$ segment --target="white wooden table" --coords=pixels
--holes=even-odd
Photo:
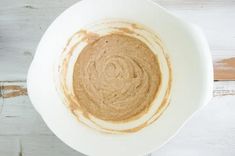
[[[47,127],[33,107],[27,96],[25,81],[28,67],[32,59],[37,45],[43,33],[56,16],[78,0],[0,0],[0,156],[83,156],[60,141]],[[235,53],[235,0],[156,0],[158,3],[167,8],[181,17],[198,25],[204,30],[209,42],[214,61],[215,72],[214,97],[211,102],[193,117],[182,129],[178,135],[158,151],[152,153],[152,156],[173,156],[177,155],[184,156],[196,156],[200,155],[213,156],[235,156]]]

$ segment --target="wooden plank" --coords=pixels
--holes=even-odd
[[[0,96],[1,98],[1,96],[6,99],[6,98],[10,98],[18,96],[27,95],[27,88],[23,86],[16,85],[12,85],[12,84],[10,85],[2,85],[2,86],[1,90],[3,91]]]
[[[23,136],[25,137],[21,137],[22,145],[22,156],[84,156],[84,155],[72,149],[66,145],[56,137],[54,136],[42,136],[38,137],[30,136]]]
[[[235,81],[216,81],[214,87],[214,97],[209,104],[193,116],[193,117],[182,129],[180,133],[158,151],[153,152],[152,156],[168,156],[179,155],[184,156],[205,155],[212,156],[231,155],[235,155],[235,107],[234,103],[235,99]],[[71,155],[71,156],[75,155],[82,156],[82,154],[76,152],[60,141],[47,127],[39,115],[34,109],[27,96],[23,95],[7,98],[0,97],[0,105],[3,105],[2,113],[0,113],[0,155],[3,154],[9,156],[19,156],[19,152],[24,156],[39,156],[43,155],[48,156],[54,155],[58,156]],[[11,85],[25,87],[25,82],[2,82],[2,85],[9,86]]]
[[[0,136],[0,155],[3,156],[19,156],[19,143],[18,138],[14,137],[9,137],[3,136],[5,137]]]
[[[0,11],[0,81],[13,80],[26,80],[27,71],[34,54],[37,45],[43,33],[49,25],[60,13],[78,0],[62,0],[58,1],[38,0],[31,1],[27,0],[18,0],[13,2],[9,0],[1,0]],[[235,28],[235,0],[217,0],[213,1],[207,0],[205,1],[201,0],[197,1],[193,0],[154,0],[171,11],[184,19],[200,26],[204,31],[208,39],[211,49],[213,57],[222,56],[225,58],[235,57]],[[227,79],[227,74],[223,74],[217,79]],[[229,79],[233,79],[230,73]]]
[[[1,98],[3,96],[2,93],[3,95],[2,91],[3,93],[2,87],[3,85],[1,81],[0,83],[0,116],[3,108],[3,98]]]
[[[169,142],[158,151],[154,152],[151,156],[176,156],[174,155],[187,156],[203,155],[210,156],[231,156],[235,155],[235,107],[234,103],[235,99],[234,92],[235,94],[235,81],[229,82],[215,82],[215,88],[214,93],[215,97],[212,99],[210,103],[193,116],[193,117],[181,130],[177,136],[176,136]]]
[[[21,88],[25,88],[26,87],[26,83],[25,82],[5,83],[2,82],[3,86],[0,88],[6,88],[5,90],[1,90],[3,96],[1,97],[0,98],[0,104],[2,107],[0,115],[0,136],[3,135],[32,135],[36,134],[39,135],[43,134],[48,135],[52,135],[52,134],[42,120],[38,114],[34,109],[29,100],[28,97],[23,94],[19,93],[17,97],[17,95],[9,97],[8,95],[10,95],[16,91],[11,91],[9,92],[8,88],[12,86],[16,87],[17,86]],[[38,126],[35,126],[35,122],[36,124]]]
[[[27,71],[34,54],[35,50],[40,39],[42,35],[51,22],[64,10],[71,5],[80,0],[62,0],[58,1],[38,0],[18,0],[14,1],[10,0],[1,0],[0,5],[0,80],[26,80]]]
[[[213,94],[214,97],[220,97],[229,96],[231,98],[232,98],[231,96],[233,96],[234,98],[235,94],[235,82],[233,81],[217,81],[219,82],[215,82]]]
[[[52,133],[48,131],[48,128],[46,127],[36,111],[34,109],[30,103],[30,102],[27,96],[20,95],[19,97],[4,98],[0,98],[1,102],[1,106],[3,106],[0,118],[1,127],[0,130],[0,135],[17,135],[40,134],[51,135]],[[235,82],[233,81],[230,81],[226,82],[215,82],[214,93],[214,97],[221,96],[235,95]],[[4,83],[6,89],[6,86],[10,86],[10,84],[14,86],[16,85],[18,86],[25,87],[25,83],[22,82],[18,83],[20,82],[16,83]],[[33,125],[38,122],[37,127]],[[4,95],[5,91],[4,90],[0,92],[2,92]]]
[[[86,156],[72,149],[66,145],[56,137],[52,135],[52,136],[24,136],[0,136],[0,155],[3,156],[67,156],[65,155],[72,156]]]
[[[225,1],[221,0],[213,1],[201,1],[203,0],[193,2],[193,0],[189,1],[183,0],[181,3],[177,1],[170,2],[170,0],[164,2],[163,5],[173,13],[185,20],[195,24],[201,27],[207,38],[212,51],[212,55],[223,55],[227,56],[232,55],[234,56],[235,45],[233,44],[235,40],[235,32],[233,28],[235,27],[235,20],[234,22],[235,14],[234,10],[235,8],[235,1]]]
[[[222,59],[218,60],[214,62],[214,79],[217,80],[235,80],[235,57],[230,57],[232,58]]]
[[[168,8],[173,8],[178,7],[182,8],[199,9],[203,9],[204,7],[208,8],[215,7],[227,7],[233,5],[234,5],[234,0],[212,0],[214,1],[206,0],[152,0]]]

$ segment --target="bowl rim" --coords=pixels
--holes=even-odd
[[[156,8],[161,10],[165,12],[165,14],[168,14],[174,18],[175,18],[186,25],[187,29],[194,31],[204,48],[204,52],[202,57],[205,69],[204,70],[204,76],[203,74],[205,81],[204,92],[201,103],[186,119],[180,124],[182,126],[177,127],[173,134],[170,135],[167,140],[165,140],[159,145],[155,148],[153,148],[150,150],[146,151],[145,155],[146,154],[161,147],[178,133],[185,123],[191,119],[193,115],[201,109],[207,103],[208,103],[212,96],[213,84],[213,69],[212,60],[208,44],[201,30],[196,26],[188,23],[172,14],[167,10],[160,6],[156,3],[151,0],[145,0],[144,3],[149,3],[150,5],[154,5]],[[44,41],[44,40],[47,36],[48,32],[55,23],[61,16],[60,14],[49,27],[42,37],[38,46],[33,60],[31,64],[28,72],[27,81],[28,93],[33,105],[40,114],[48,126],[56,135],[61,140],[75,149],[78,150],[77,148],[74,148],[74,146],[63,138],[65,136],[61,135],[58,135],[58,131],[56,130],[54,126],[51,126],[51,121],[49,121],[48,117],[45,117],[42,112],[42,108],[40,108],[40,103],[39,105],[37,101],[39,97],[35,95],[35,89],[33,83],[35,83],[37,76],[35,76],[35,72],[33,72],[37,63],[38,56],[40,52],[40,47]],[[85,3],[85,1],[79,1],[64,11],[62,14],[64,14],[70,10],[83,3]],[[128,1],[132,1],[136,3],[140,2],[142,0],[130,0]],[[84,153],[85,154],[92,154],[83,151],[79,151]],[[96,0],[99,1],[106,1],[104,0]],[[93,1],[91,0],[85,0],[88,1]]]

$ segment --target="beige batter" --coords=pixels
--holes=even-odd
[[[136,38],[130,37],[126,35],[118,34],[112,34],[110,35],[100,37],[96,40],[85,47],[80,54],[74,66],[73,79],[73,88],[76,100],[79,105],[79,108],[86,114],[90,114],[100,119],[110,121],[121,121],[130,120],[141,115],[147,111],[155,97],[161,82],[161,75],[157,58],[147,46],[146,44]]]

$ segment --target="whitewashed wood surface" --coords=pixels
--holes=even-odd
[[[78,1],[76,0],[0,0],[0,156],[83,156],[60,141],[47,127],[39,115],[34,109],[27,96],[8,97],[9,93],[18,91],[7,90],[5,86],[11,86],[13,85],[26,87],[25,82],[27,71],[37,45],[43,33],[56,16],[68,7]],[[185,125],[177,136],[159,150],[153,153],[152,156],[171,156],[175,155],[186,156],[196,156],[200,155],[213,156],[235,156],[235,81],[216,81],[214,89],[214,97],[209,104],[200,111]],[[215,62],[224,59],[230,58],[235,59],[235,0],[156,0],[155,1],[185,19],[198,25],[204,30],[211,48],[213,58]],[[235,68],[229,67],[230,77],[234,76]],[[227,70],[220,66],[220,72]]]

